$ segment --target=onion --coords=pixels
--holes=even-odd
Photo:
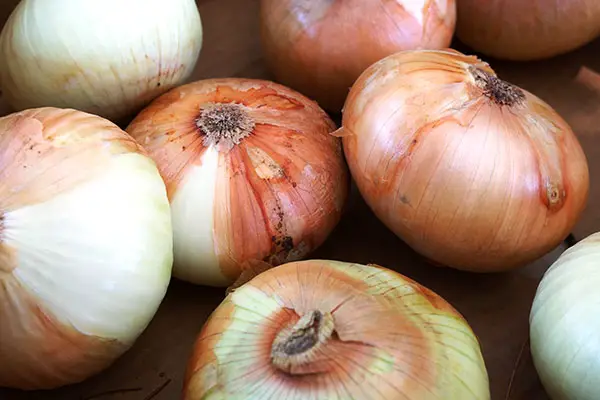
[[[171,204],[174,229],[174,277],[197,284],[223,287],[235,282],[243,269],[262,260],[273,266],[300,259],[321,245],[339,221],[348,194],[349,176],[343,156],[340,140],[329,134],[335,130],[334,122],[315,103],[288,88],[267,81],[236,78],[225,78],[198,81],[175,89],[157,99],[137,116],[126,131],[144,145],[158,165],[166,184]]]
[[[107,367],[131,346],[153,317],[166,292],[172,268],[172,227],[165,186],[154,163],[134,141],[114,124],[97,116],[69,109],[43,108],[24,111],[0,118],[0,291],[0,386],[27,389],[48,389],[81,381]]]
[[[55,0],[49,1],[23,0],[15,9],[6,23],[0,37],[0,82],[5,100],[16,110],[46,106],[74,108],[118,121],[134,115],[152,99],[185,81],[193,72],[202,44],[202,26],[195,0],[114,0],[92,1]]]
[[[600,2],[596,0],[515,0],[484,1],[478,0],[457,0],[458,18],[456,29],[457,36],[461,41],[477,51],[492,57],[522,61],[549,58],[577,49],[600,35]]]
[[[522,266],[540,257],[561,243],[577,221],[587,201],[589,184],[587,160],[576,137],[566,122],[548,105],[531,93],[499,79],[487,63],[455,51],[422,51],[403,52],[388,57],[370,67],[355,83],[345,105],[342,127],[335,135],[343,137],[344,150],[353,176],[362,195],[380,220],[415,250],[436,263],[464,270],[483,272],[501,271]]]
[[[318,101],[322,107],[333,112],[339,112],[352,84],[368,66],[386,56],[402,50],[421,48],[444,48],[449,46],[455,29],[456,13],[455,0],[307,0],[261,0],[261,36],[266,60],[277,80]]]
[[[490,399],[488,376],[477,338],[461,315],[441,297],[410,279],[385,268],[325,260],[310,260],[285,264],[262,273],[230,294],[209,317],[197,340],[187,368],[183,394],[184,400],[197,400],[206,398],[235,399],[345,399],[369,400],[410,399],[479,400]]]
[[[600,385],[600,339],[598,335],[600,328],[600,297],[599,286],[600,233],[594,233],[565,251],[546,272],[536,292],[530,316],[530,343],[532,356],[536,370],[547,392],[553,400],[590,400],[597,399]]]

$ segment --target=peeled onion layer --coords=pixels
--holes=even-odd
[[[551,107],[533,94],[499,79],[489,65],[476,58],[453,50],[443,51],[424,50],[397,53],[378,62],[365,71],[354,85],[346,103],[341,129],[335,135],[343,137],[344,149],[351,173],[363,197],[381,221],[417,252],[439,264],[470,271],[491,272],[506,270],[528,264],[558,246],[576,223],[587,201],[589,186],[589,175],[586,157],[570,127]]]
[[[544,59],[560,55],[577,49],[597,38],[600,34],[600,2],[596,0],[506,0],[492,1],[470,0],[457,0],[458,19],[457,17],[456,35],[461,41],[475,50],[491,57],[517,61],[528,61]]]
[[[102,116],[120,122],[132,117],[157,96],[186,81],[193,72],[203,44],[203,27],[195,0],[113,0],[91,1],[58,0],[48,1],[23,0],[17,6],[5,24],[0,37],[0,85],[5,99],[17,112],[28,108],[48,106],[72,108]]]
[[[399,51],[420,48],[444,48],[450,45],[454,32],[456,20],[456,7],[455,0],[295,0],[261,0],[261,37],[266,61],[278,81],[297,90],[318,102],[322,107],[331,112],[340,112],[351,85],[367,67],[382,58]]]
[[[27,389],[49,389],[81,381],[105,369],[131,346],[153,317],[167,290],[172,268],[172,232],[169,206],[164,183],[154,163],[137,143],[115,125],[99,117],[74,110],[43,108],[12,114],[0,119],[0,207],[2,211],[0,233],[0,386]]]
[[[553,400],[593,400],[598,398],[600,383],[600,359],[598,352],[600,341],[598,334],[600,330],[600,293],[598,289],[600,277],[599,271],[600,249],[600,233],[594,233],[563,252],[560,256],[545,273],[537,289],[530,314],[530,345],[533,362],[544,388]]]
[[[144,146],[156,162],[167,185],[171,206],[174,230],[174,277],[197,284],[225,287],[232,284],[242,271],[258,261],[276,265],[302,258],[322,244],[339,221],[348,194],[349,176],[344,160],[340,140],[329,134],[336,128],[328,115],[313,102],[293,90],[268,81],[237,78],[224,78],[198,81],[179,87],[160,97],[138,115],[126,130]]]
[[[219,305],[206,322],[197,340],[187,368],[183,394],[184,400],[213,399],[340,399],[372,400],[409,399],[481,400],[490,398],[488,376],[477,338],[461,315],[443,299],[423,286],[395,272],[379,267],[324,260],[309,260],[290,263],[268,270],[234,291]]]

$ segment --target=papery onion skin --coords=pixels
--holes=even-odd
[[[301,259],[323,243],[340,219],[349,192],[349,174],[343,156],[341,141],[330,134],[336,126],[317,104],[289,88],[264,80],[232,78],[202,80],[179,87],[160,97],[138,115],[126,130],[144,146],[156,161],[167,186],[173,215],[175,256],[174,277],[194,283],[222,287],[231,285],[249,264],[261,260],[273,265]],[[209,116],[229,111],[230,122],[236,124],[238,144],[224,139],[218,143],[212,143],[204,130],[219,119],[199,122],[206,109]],[[227,111],[210,108],[220,103]]]
[[[24,111],[0,118],[0,195],[1,224],[0,232],[0,386],[24,389],[49,389],[82,381],[106,368],[129,348],[150,322],[164,297],[170,280],[173,256],[171,218],[166,188],[155,164],[132,138],[112,123],[97,116],[69,109],[43,108]]]
[[[492,1],[470,0],[457,0],[458,19],[455,33],[459,39],[476,51],[491,57],[517,61],[530,61],[554,57],[574,50],[590,42],[600,35],[600,2],[596,0],[508,0]]]
[[[444,48],[449,46],[454,33],[456,18],[456,0],[387,0],[261,0],[261,37],[266,61],[278,81],[299,91],[316,101],[330,112],[340,112],[351,85],[367,67],[382,58],[399,51],[420,48]]]
[[[203,33],[201,20],[195,0],[119,0],[85,1],[60,0],[48,1],[23,0],[15,9],[6,23],[0,37],[0,84],[4,98],[15,111],[46,106],[72,108],[102,116],[119,123],[131,118],[155,97],[184,82],[191,76],[202,47]]]
[[[477,338],[461,315],[443,299],[423,286],[395,272],[373,265],[368,266],[327,260],[309,260],[286,264],[266,271],[230,294],[209,317],[197,339],[187,367],[183,393],[183,400],[196,400],[209,397],[216,399],[344,399],[371,400],[412,399],[481,400],[490,398],[488,375]],[[327,328],[331,335],[327,340],[298,356],[314,351],[304,362],[292,362],[292,370],[282,370],[275,366],[280,365],[272,355],[272,347],[283,331],[297,323],[302,318],[315,312],[323,316],[317,329]]]
[[[382,222],[415,250],[436,263],[464,270],[479,272],[496,272],[520,267],[551,251],[565,239],[580,216],[588,198],[589,176],[586,158],[576,137],[569,126],[549,105],[530,93],[500,80],[486,63],[453,50],[443,51],[424,50],[399,53],[374,64],[356,81],[346,102],[341,129],[336,135],[343,137],[345,154],[353,177],[363,197]]]
[[[541,381],[552,400],[593,400],[598,398],[600,383],[600,358],[598,351],[600,344],[598,333],[600,329],[600,296],[599,287],[600,233],[594,233],[565,251],[561,255],[545,273],[537,289],[530,314],[530,343],[532,358]]]

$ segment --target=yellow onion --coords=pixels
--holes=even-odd
[[[0,37],[0,85],[3,91],[3,98],[16,110],[46,106],[74,108],[119,121],[133,115],[155,97],[184,82],[193,72],[202,44],[202,26],[195,0],[80,0],[54,0],[50,1],[22,0],[8,19]]]
[[[184,400],[215,399],[241,400],[318,399],[392,400],[396,399],[443,400],[490,400],[488,377],[478,340],[463,317],[441,297],[419,284],[395,272],[373,265],[368,266],[327,260],[310,260],[285,264],[262,273],[230,294],[210,316],[198,337],[187,367],[183,396]]]
[[[111,122],[97,116],[69,109],[44,108],[23,111],[0,119],[0,386],[27,389],[47,389],[81,381],[103,370],[131,346],[153,317],[166,292],[172,268],[172,228],[166,189],[155,164],[135,141]]]
[[[548,58],[568,52],[581,47],[600,35],[600,2],[596,0],[502,0],[492,1],[470,0],[456,0],[458,13],[456,32],[458,38],[473,49],[486,55],[498,58],[523,61]]]
[[[342,127],[336,136],[341,136],[350,170],[362,195],[381,221],[414,249],[434,262],[459,269],[482,272],[500,271],[524,265],[540,257],[561,243],[578,220],[588,198],[589,180],[587,161],[576,137],[567,123],[547,104],[529,92],[499,79],[489,65],[474,57],[450,50],[446,51],[421,50],[398,53],[376,63],[363,73],[353,87],[345,105]]]
[[[300,259],[322,244],[339,220],[348,194],[349,176],[343,156],[340,140],[329,134],[336,128],[328,115],[312,101],[290,89],[268,81],[236,78],[222,78],[197,81],[177,88],[158,98],[138,115],[126,130],[149,151],[158,166],[166,183],[171,205],[174,229],[174,276],[193,283],[215,286],[228,286],[237,279],[244,268],[259,259],[273,265]]]
[[[594,233],[565,251],[545,273],[537,289],[530,315],[530,344],[533,361],[541,381],[552,400],[594,400],[598,398],[600,383],[600,338],[597,334],[600,330],[600,293],[598,289],[600,282],[600,233]]]
[[[444,48],[449,46],[454,33],[456,18],[456,0],[307,0],[261,0],[261,36],[266,60],[277,80],[318,101],[322,107],[333,112],[339,112],[352,84],[368,66],[384,57],[402,50],[422,48]]]

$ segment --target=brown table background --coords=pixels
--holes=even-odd
[[[529,400],[547,400],[532,364],[527,344],[529,309],[541,275],[563,250],[564,245],[528,267],[509,273],[490,275],[475,275],[430,266],[378,222],[355,191],[348,214],[328,241],[313,257],[365,263],[371,262],[395,269],[432,289],[452,303],[467,319],[480,339],[491,382],[492,399]],[[128,400],[174,400],[180,397],[183,375],[192,344],[207,317],[223,298],[225,291],[190,285],[174,280],[155,319],[133,348],[105,372],[82,383],[51,392],[27,393],[0,389],[0,400],[85,400],[89,399]],[[581,65],[600,72],[600,39],[588,46],[567,55],[543,62],[515,64],[486,59],[501,77],[536,94],[553,106],[574,127],[588,158],[592,184],[587,209],[573,233],[579,239],[600,229],[600,212],[595,208],[600,202],[600,137],[600,93],[574,81]],[[197,0],[204,24],[204,45],[193,79],[213,77],[240,76],[255,78],[271,78],[264,65],[258,35],[258,0]],[[0,0],[0,27],[2,25],[18,0]],[[10,111],[0,98],[0,117]],[[455,48],[467,51],[459,43]]]

